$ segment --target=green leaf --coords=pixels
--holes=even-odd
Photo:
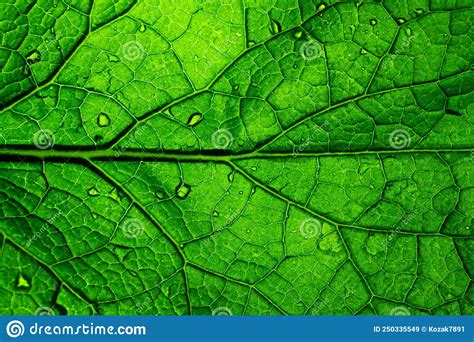
[[[0,314],[256,315],[460,315],[474,315],[474,233],[472,223],[474,215],[474,81],[473,64],[474,10],[467,1],[419,1],[397,0],[380,2],[240,1],[86,1],[18,0],[0,5],[0,138],[0,248]]]

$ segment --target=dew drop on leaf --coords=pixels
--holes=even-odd
[[[91,187],[93,188],[88,189],[88,191],[87,191],[90,196],[98,196],[99,194],[99,192],[96,187]]]
[[[167,194],[164,188],[163,187],[160,187],[156,188],[155,192],[155,196],[159,199],[163,199],[167,198]]]
[[[424,13],[423,9],[419,8],[415,9],[414,11],[418,16],[423,14]]]
[[[178,197],[180,199],[184,199],[188,196],[191,191],[191,187],[187,184],[182,182],[181,184],[176,187],[176,197]]]
[[[140,32],[142,33],[146,31],[146,26],[143,24],[142,23],[139,29],[139,33]]]
[[[188,118],[187,125],[191,127],[194,127],[198,124],[203,120],[203,116],[201,113],[195,112],[197,113],[190,114],[192,115]]]
[[[41,54],[40,52],[35,50],[26,57],[28,64],[33,64],[39,62],[41,59]]]
[[[322,2],[317,6],[317,10],[320,11],[324,10],[327,6],[328,5],[324,2]]]
[[[118,57],[115,55],[111,54],[107,54],[107,57],[109,62],[116,63],[120,61],[119,57]]]
[[[99,127],[105,127],[109,125],[110,123],[110,119],[107,114],[103,113],[100,113],[97,118],[97,123]]]
[[[301,38],[303,33],[302,31],[297,31],[294,35],[295,38]]]
[[[406,28],[405,31],[405,32],[407,36],[411,36],[412,34],[412,32],[410,28]]]
[[[370,23],[371,26],[375,26],[377,24],[377,20],[376,19],[372,19],[371,18]]]
[[[215,217],[219,217],[219,212],[215,211],[213,213],[214,218]]]
[[[399,18],[398,20],[397,18],[397,23],[402,24],[406,22],[407,21],[403,18]]]
[[[273,34],[277,34],[277,33],[281,32],[281,24],[277,21],[272,19],[271,22],[271,31]]]
[[[19,288],[29,288],[31,286],[29,281],[20,273],[18,276],[17,281],[16,287]]]

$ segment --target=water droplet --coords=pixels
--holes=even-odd
[[[415,12],[418,16],[423,14],[424,12],[424,10],[420,8],[418,8],[414,10]]]
[[[110,62],[115,63],[120,61],[120,58],[118,56],[111,54],[107,54],[108,60]]]
[[[171,112],[170,108],[165,109],[167,110],[162,111],[162,114],[167,115],[165,116],[173,117],[172,113]]]
[[[97,187],[93,187],[91,188],[87,191],[90,196],[97,196],[99,195],[99,191],[95,188]]]
[[[281,32],[281,24],[277,21],[272,19],[271,22],[271,31],[273,34],[277,34],[277,33]]]
[[[239,191],[239,194],[242,195],[243,193],[243,191]]]
[[[237,85],[239,84],[235,85],[234,84],[233,89],[237,91],[239,89],[239,85]]]
[[[253,46],[257,43],[253,40],[250,40],[248,43],[248,46]]]
[[[397,18],[397,23],[402,24],[406,22],[407,21],[403,18],[399,18],[398,20]]]
[[[302,31],[297,31],[294,35],[295,38],[301,38],[303,33]]]
[[[216,211],[214,211],[213,214],[214,217],[218,217],[219,215],[220,214]]]
[[[363,55],[365,55],[369,52],[367,50],[363,49],[362,48],[361,53]]]
[[[113,199],[118,202],[122,200],[124,195],[115,188],[109,192],[109,196]]]
[[[317,6],[317,10],[320,11],[324,10],[327,6],[328,5],[324,2],[322,2]]]
[[[39,51],[35,50],[26,57],[28,64],[33,64],[39,62],[41,59],[41,53]]]
[[[105,127],[109,125],[110,123],[110,119],[107,114],[103,113],[100,113],[97,118],[97,123],[99,127]]]
[[[17,280],[17,285],[15,285],[19,288],[29,288],[31,286],[29,282],[23,275],[24,274],[19,274]]]
[[[250,229],[248,229],[245,231],[249,234],[250,233]]]
[[[93,212],[91,212],[91,215],[94,220],[98,218],[98,217],[97,213]]]
[[[252,171],[257,171],[257,167],[254,166],[250,168]]]
[[[298,67],[297,63],[296,65],[295,63],[293,66],[294,69],[297,69]]]
[[[232,172],[228,174],[228,178],[229,182],[233,182],[234,178],[234,173]]]
[[[55,33],[55,29],[56,28],[52,27],[51,26],[50,31],[53,35]]]
[[[370,23],[371,26],[375,26],[377,24],[377,20],[376,19],[372,19],[371,18]]]
[[[413,31],[409,28],[407,28],[406,27],[405,32],[407,36],[411,36],[412,32]]]
[[[187,184],[183,182],[177,186],[176,189],[176,196],[180,199],[184,199],[188,196],[191,191],[191,187]]]
[[[236,32],[235,36],[236,35],[238,37],[242,37],[242,33],[240,32]]]
[[[196,113],[191,114],[189,118],[188,117],[187,125],[193,127],[194,127],[198,124],[203,120],[203,115],[200,113],[196,112]]]
[[[143,24],[142,23],[139,29],[139,32],[143,33],[144,31],[145,33],[146,28],[147,27]]]
[[[108,58],[109,62],[114,63],[120,62],[120,58],[119,58],[116,56],[109,53],[107,55],[107,60]]]
[[[163,187],[159,187],[155,189],[155,196],[159,199],[163,199],[168,197],[166,192],[164,188]]]

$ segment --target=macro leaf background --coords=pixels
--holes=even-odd
[[[218,1],[124,0],[10,0],[0,3],[0,225],[1,237],[0,280],[0,314],[136,315],[356,315],[474,315],[474,233],[472,228],[474,183],[473,2],[458,0],[327,1],[233,0]]]

